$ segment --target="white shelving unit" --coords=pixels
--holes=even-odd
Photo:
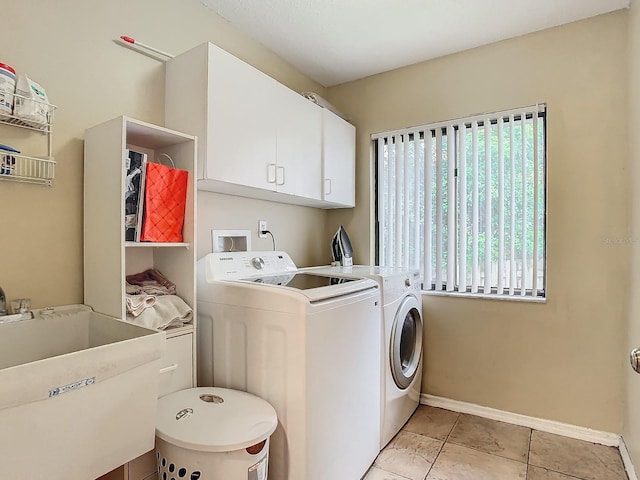
[[[42,157],[27,156],[0,150],[0,180],[51,186],[55,175],[55,160],[52,154],[53,146],[53,123],[56,106],[51,104],[14,94],[14,102],[21,102],[26,105],[32,104],[37,111],[43,112],[41,122],[38,117],[31,119],[0,112],[0,124],[32,130],[47,136],[47,155]]]
[[[85,134],[84,185],[84,302],[99,312],[124,319],[126,314],[125,292],[127,275],[138,273],[150,268],[155,268],[176,285],[177,294],[193,309],[193,324],[166,330],[167,346],[160,370],[159,396],[195,386],[196,376],[195,352],[196,318],[196,245],[195,203],[196,197],[196,137],[122,116],[88,129]],[[175,243],[125,242],[125,189],[127,148],[148,154],[148,161],[160,162],[160,155],[167,154],[173,159],[175,167],[189,172],[186,208],[183,230],[183,242]],[[107,478],[142,480],[155,470],[155,456],[150,452],[113,471]]]

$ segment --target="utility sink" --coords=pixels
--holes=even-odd
[[[70,305],[34,311],[34,318],[12,322],[0,322],[0,479],[6,479],[91,480],[152,449],[154,445],[158,382],[160,363],[165,347],[165,333],[147,329],[115,318],[93,312],[90,307],[83,305]]]

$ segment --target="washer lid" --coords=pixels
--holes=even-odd
[[[277,414],[269,403],[254,395],[236,390],[211,387],[202,387],[183,390],[170,394],[159,399],[156,421],[156,435],[169,443],[186,449],[209,452],[226,452],[243,449],[261,442],[269,437],[277,428]]]

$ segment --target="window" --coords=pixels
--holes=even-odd
[[[529,107],[373,135],[376,177],[376,218],[377,226],[376,253],[378,265],[421,269],[424,290],[465,294],[538,298],[545,297],[546,173],[546,109],[543,104]]]

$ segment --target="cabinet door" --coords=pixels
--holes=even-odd
[[[322,155],[322,108],[284,86],[280,86],[279,94],[274,97],[274,109],[278,112],[277,151],[277,191],[298,196],[320,200],[321,196]]]
[[[208,117],[205,168],[204,177],[221,181],[266,189],[275,190],[276,174],[276,126],[274,106],[274,94],[278,91],[280,86],[275,80],[214,45],[209,45],[208,77]]]
[[[193,361],[192,334],[187,334],[167,339],[165,356],[161,359],[161,365],[158,392],[159,397],[176,391],[193,387]]]
[[[355,206],[355,127],[327,109],[323,109],[323,200],[349,207]]]

